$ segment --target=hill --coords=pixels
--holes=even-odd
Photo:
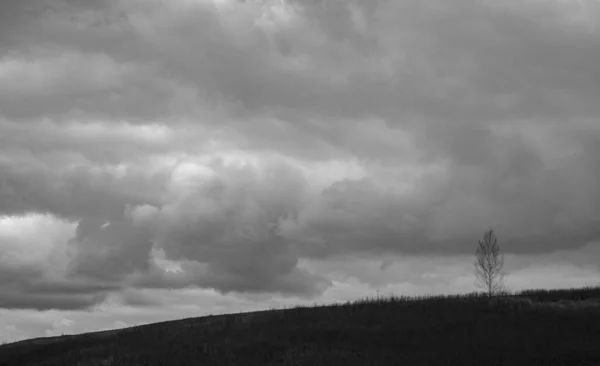
[[[151,324],[118,330],[69,336],[34,339],[0,346],[0,366],[153,365],[412,365],[600,365],[600,287],[566,290],[532,290],[491,299],[475,294],[450,296],[373,298],[342,304],[201,317]]]

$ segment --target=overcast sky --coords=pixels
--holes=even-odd
[[[470,292],[475,290],[472,269],[474,245],[486,229],[494,227],[505,255],[509,290],[593,285],[600,282],[600,9],[596,0],[1,0],[0,5],[0,341],[98,330],[191,316],[345,300],[390,293],[407,294]]]

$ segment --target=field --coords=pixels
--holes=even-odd
[[[373,298],[342,304],[202,317],[158,323],[112,331],[30,340],[0,346],[0,366],[97,365],[373,365],[600,365],[600,287],[564,290],[531,290],[490,299],[478,294],[449,296]]]

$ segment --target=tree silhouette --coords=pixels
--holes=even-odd
[[[494,231],[490,229],[484,233],[483,239],[478,241],[478,243],[475,255],[476,259],[474,263],[475,268],[474,270],[477,286],[484,289],[489,297],[491,297],[505,290],[503,266],[504,264],[504,256],[500,254],[500,248],[496,237]]]

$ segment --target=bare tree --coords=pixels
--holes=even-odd
[[[477,249],[475,254],[476,258],[474,264],[475,268],[474,270],[477,286],[483,288],[489,297],[491,297],[505,290],[503,266],[504,264],[504,256],[500,254],[500,249],[494,231],[490,229],[484,233],[483,239],[478,241]]]

